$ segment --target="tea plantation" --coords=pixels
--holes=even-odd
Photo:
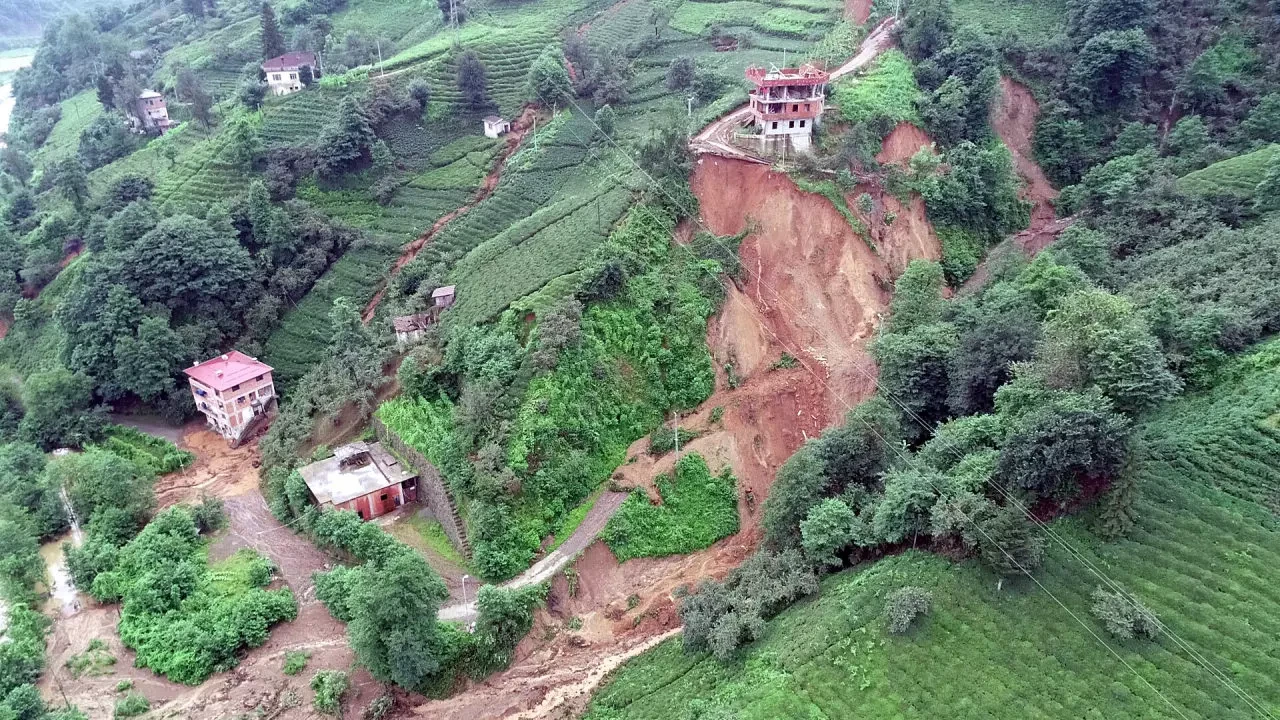
[[[1114,640],[1090,612],[1091,594],[1100,581],[1053,542],[1039,579],[1045,591],[1024,580],[998,587],[996,576],[971,561],[957,566],[943,558],[912,551],[828,578],[817,598],[784,611],[739,661],[725,665],[703,655],[685,655],[677,638],[628,663],[598,695],[586,717],[591,720],[677,717],[688,708],[700,709],[704,717],[768,718],[801,717],[1251,718],[1260,716],[1240,695],[1252,698],[1273,714],[1280,706],[1278,638],[1280,590],[1271,579],[1280,556],[1280,427],[1280,344],[1273,343],[1239,362],[1214,391],[1181,399],[1140,427],[1147,452],[1137,470],[1141,497],[1135,509],[1139,523],[1125,539],[1107,544],[1093,534],[1087,517],[1057,522],[1054,528],[1070,546],[1147,605],[1164,624],[1213,668],[1212,674],[1167,634],[1155,640]],[[933,593],[933,611],[906,635],[888,635],[883,614],[885,595],[905,585],[921,586]],[[1241,695],[1224,686],[1215,673],[1238,685]]]

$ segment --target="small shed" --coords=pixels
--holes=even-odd
[[[422,338],[428,326],[435,322],[435,312],[394,317],[393,326],[399,345],[405,345],[416,342]]]
[[[432,301],[435,308],[442,309],[447,308],[453,305],[456,299],[456,286],[451,285],[435,289],[432,293]]]
[[[483,118],[484,133],[486,137],[493,138],[497,138],[510,131],[510,123],[495,115],[491,115]]]
[[[334,456],[298,469],[313,499],[319,506],[355,511],[361,519],[368,520],[388,513],[403,505],[417,500],[417,475],[378,443],[356,442],[336,448]]]

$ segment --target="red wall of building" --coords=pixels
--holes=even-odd
[[[398,507],[397,499],[403,498],[401,504],[410,503],[416,501],[416,493],[414,488],[404,489],[400,483],[353,499],[339,505],[339,508],[358,512],[364,520],[375,518],[393,511]]]

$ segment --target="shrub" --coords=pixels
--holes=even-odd
[[[1107,630],[1112,636],[1123,639],[1143,638],[1156,639],[1160,632],[1159,622],[1152,612],[1135,599],[1131,599],[1118,592],[1112,592],[1097,586],[1092,594],[1092,612],[1097,619],[1103,622]]]
[[[202,535],[221,529],[225,524],[226,520],[223,501],[218,497],[202,493],[200,502],[191,508],[191,514],[198,530]]]
[[[888,622],[888,629],[891,633],[898,634],[906,632],[915,622],[918,617],[929,613],[932,601],[932,592],[915,586],[905,586],[895,591],[889,595],[886,602],[885,611]]]
[[[284,674],[291,676],[297,675],[304,670],[310,657],[310,653],[306,651],[285,651],[283,670]]]
[[[131,692],[125,697],[116,701],[114,709],[114,717],[118,718],[131,717],[140,715],[150,710],[150,703],[146,697],[135,692]]]
[[[677,445],[677,439],[679,445],[686,445],[689,441],[698,437],[698,432],[685,428],[680,428],[678,431],[664,425],[654,430],[650,436],[649,453],[654,456],[664,455],[674,450]]]
[[[313,705],[318,712],[331,715],[339,715],[342,701],[350,686],[349,676],[346,672],[334,670],[324,670],[315,674],[310,682],[310,686],[314,692]]]

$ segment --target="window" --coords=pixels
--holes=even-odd
[[[807,112],[808,111],[811,109],[811,104],[809,103],[805,103],[804,108]]]
[[[362,520],[364,519],[364,514],[363,510],[357,509],[357,513],[358,517]]]
[[[778,122],[773,120],[771,129],[777,130],[778,126]]]
[[[240,384],[235,384],[231,389],[231,391],[235,391],[239,390],[241,386]]]
[[[798,111],[798,104],[793,104],[792,106],[792,110],[793,112]]]
[[[239,404],[244,404],[246,401],[246,396],[242,396],[236,399]]]
[[[788,127],[790,128],[794,128],[795,126],[795,121],[793,120],[791,121],[789,121],[789,123]]]
[[[264,375],[260,375],[255,378],[255,382],[259,382],[263,380]]]
[[[806,121],[802,119],[802,120],[799,121],[799,127],[803,128],[805,127],[805,123]]]
[[[276,73],[272,75],[272,79],[277,81],[281,80],[281,75],[282,74]]]
[[[295,73],[290,73],[288,77],[292,80],[296,80],[297,78],[297,74]]]
[[[387,493],[382,493],[380,496],[380,500],[385,501],[388,497]]]

